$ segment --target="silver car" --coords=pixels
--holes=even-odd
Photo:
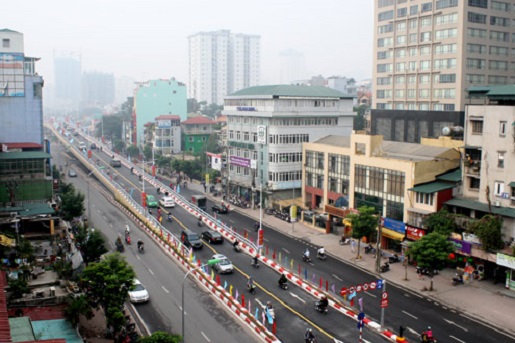
[[[212,256],[212,259],[220,259],[221,261],[214,265],[213,266],[213,267],[217,272],[221,274],[225,274],[232,273],[234,268],[231,262],[225,255],[220,254],[216,254]]]

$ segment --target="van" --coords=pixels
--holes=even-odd
[[[111,158],[110,164],[112,167],[116,167],[117,168],[121,167],[121,160],[117,158],[113,158],[112,160]]]
[[[200,238],[198,234],[189,230],[183,230],[181,233],[181,240],[184,245],[189,248],[197,249],[201,249],[203,247],[203,243]]]
[[[79,148],[80,150],[84,150],[88,148],[87,147],[85,143],[83,142],[79,142]]]

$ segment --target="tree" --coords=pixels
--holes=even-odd
[[[196,99],[192,98],[188,98],[190,99],[187,99],[187,112],[190,113],[197,113],[199,110],[199,105]]]
[[[429,232],[436,232],[441,234],[447,237],[456,230],[455,215],[448,212],[445,207],[439,211],[435,213],[430,214],[425,220],[424,218],[423,224],[427,227]]]
[[[182,337],[179,335],[175,335],[160,331],[155,331],[151,336],[140,338],[139,343],[179,343],[182,341]]]
[[[88,302],[88,300],[84,294],[78,296],[69,296],[67,299],[67,305],[68,305],[64,311],[66,317],[72,324],[75,328],[79,322],[80,315],[84,315],[89,321],[93,316],[93,312],[91,306]]]
[[[145,145],[143,153],[146,160],[148,161],[152,161],[153,153],[152,154],[153,148],[152,144],[149,143]]]
[[[354,119],[354,121],[353,126],[354,130],[363,130],[365,127],[365,113],[367,109],[367,105],[359,105],[361,106],[354,107],[353,111],[358,113]]]
[[[78,243],[86,265],[92,262],[99,260],[100,256],[108,252],[107,248],[105,246],[105,240],[100,231],[93,229],[87,229],[82,226],[78,228],[78,233],[75,238],[76,238],[76,243]]]
[[[378,219],[376,215],[374,215],[377,210],[373,207],[362,206],[358,208],[359,214],[352,213],[346,216],[352,223],[352,237],[358,241],[357,258],[358,260],[360,257],[360,243],[362,237],[368,237],[374,232],[378,225]]]
[[[424,236],[419,240],[413,243],[409,246],[408,255],[412,257],[417,262],[417,266],[429,269],[430,271],[443,269],[448,259],[450,253],[454,252],[454,247],[452,243],[448,241],[446,236],[436,232],[434,232]],[[431,283],[430,290],[433,291],[433,280],[431,277]]]
[[[61,215],[64,220],[70,220],[76,217],[80,217],[84,212],[85,209],[84,204],[85,195],[77,191],[72,187],[66,192],[61,194],[61,202],[62,200],[61,208]]]
[[[128,154],[133,158],[138,158],[139,154],[139,148],[135,145],[131,145],[126,149]]]
[[[84,269],[83,276],[84,285],[88,288],[91,300],[103,308],[107,319],[108,324],[113,326],[115,333],[119,331],[124,322],[124,318],[123,314],[120,310],[126,299],[129,290],[133,289],[134,285],[135,272],[122,256],[118,253],[106,255],[104,260],[90,264]]]
[[[479,220],[473,221],[469,223],[468,229],[477,236],[481,242],[482,246],[485,251],[490,251],[492,252],[496,250],[504,248],[504,243],[502,239],[502,233],[503,221],[501,217],[492,215],[487,215]]]
[[[29,293],[29,289],[27,281],[24,278],[19,278],[15,280],[10,279],[8,280],[9,290],[11,293],[9,300],[22,298],[23,294]]]

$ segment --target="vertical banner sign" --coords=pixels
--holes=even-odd
[[[257,143],[260,144],[266,144],[267,142],[267,127],[264,125],[258,125],[257,128]]]
[[[142,201],[141,199],[142,205],[142,207],[146,207],[146,193],[144,192],[141,193]]]
[[[206,185],[209,184],[210,180],[210,177],[208,173],[206,173],[205,176],[205,183]]]
[[[264,238],[264,231],[263,229],[259,229],[258,234],[258,246],[261,247],[263,246]]]
[[[156,175],[156,166],[154,165],[152,165],[152,176],[155,177]]]

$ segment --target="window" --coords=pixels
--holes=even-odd
[[[378,64],[377,67],[377,72],[391,72],[392,70],[393,65],[391,64]]]
[[[491,1],[491,9],[501,11],[507,12],[511,11],[511,6],[509,3],[498,1]]]
[[[488,8],[488,0],[468,0],[468,5],[472,7],[487,8]]]
[[[409,55],[412,56],[417,56],[417,48],[410,48],[409,51]]]
[[[506,136],[506,128],[507,122],[505,121],[500,121],[499,126],[499,135],[502,136]]]
[[[504,168],[504,162],[505,152],[498,152],[498,162],[497,167],[500,168]]]
[[[417,20],[415,19],[411,19],[413,20],[409,20],[409,27],[410,29],[414,29],[417,28]]]
[[[380,85],[390,85],[391,83],[391,77],[380,77],[378,78],[377,79],[377,84]]]
[[[416,192],[416,203],[428,205],[433,206],[434,198],[434,193],[429,193],[431,194]]]
[[[457,50],[457,44],[446,44],[442,45],[439,45],[434,47],[435,51],[434,54],[436,55],[440,54],[455,53]]]
[[[396,30],[398,31],[402,31],[406,30],[406,22],[404,21],[400,22],[399,21],[396,25]]]
[[[408,89],[407,91],[407,95],[408,99],[414,99],[416,96],[416,90],[414,89]]]
[[[396,85],[400,85],[405,84],[405,76],[396,76],[395,79],[395,83]]]
[[[380,8],[384,7],[391,6],[394,4],[394,0],[379,0],[378,3],[378,7]]]
[[[484,84],[485,82],[485,77],[484,75],[472,74],[466,74],[466,81],[472,84]]]
[[[419,98],[424,99],[430,98],[429,97],[429,89],[420,89],[419,92]]]
[[[422,84],[429,84],[429,82],[430,78],[428,74],[423,74],[425,75],[419,75],[419,83]]]
[[[489,63],[489,69],[492,70],[500,70],[507,71],[508,69],[508,62],[506,61],[500,61],[490,60]]]
[[[395,97],[398,99],[404,99],[405,94],[403,89],[398,89],[396,90],[395,91]]]
[[[401,8],[397,9],[397,18],[399,18],[407,16],[407,8]]]
[[[409,75],[408,78],[408,83],[411,84],[416,84],[417,80],[417,79],[416,75]]]
[[[439,99],[454,99],[455,97],[455,89],[453,88],[451,89],[434,89],[433,94],[434,92],[434,98]]]
[[[420,54],[421,56],[426,55],[430,55],[431,53],[431,47],[429,46],[424,46],[420,48]]]
[[[393,32],[393,24],[391,23],[383,25],[382,25],[378,27],[378,33],[383,34],[381,33],[386,33]]]
[[[467,34],[469,37],[482,38],[486,38],[487,36],[487,31],[483,29],[469,28],[467,30]]]
[[[494,195],[497,196],[502,196],[502,195],[504,192],[504,182],[496,181],[494,183]]]
[[[390,20],[394,18],[394,12],[395,11],[392,10],[388,11],[380,12],[378,15],[378,21],[381,21]]]
[[[424,61],[420,61],[420,70],[429,70],[431,67],[431,62],[428,60]]]
[[[412,5],[414,6],[410,6],[410,15],[417,15],[418,11],[418,5]]]
[[[486,24],[486,20],[487,16],[486,15],[472,12],[468,12],[468,21],[474,23]]]
[[[432,11],[432,2],[426,2],[428,3],[423,3],[421,7],[421,11],[424,12]]]
[[[483,130],[483,120],[471,120],[470,125],[471,123],[472,133],[473,134],[482,134]]]
[[[431,32],[422,32],[420,35],[420,42],[430,42],[431,40]]]
[[[467,58],[467,68],[474,69],[485,69],[486,67],[486,60],[482,59],[477,59]]]
[[[409,43],[411,44],[413,43],[417,43],[417,39],[418,35],[415,33],[411,34],[409,34]]]
[[[399,62],[401,63],[396,63],[396,71],[401,72],[405,70],[405,62]]]
[[[435,17],[435,25],[440,25],[445,24],[458,22],[457,21],[458,16],[457,13],[450,13],[452,14],[439,15]]]
[[[499,26],[506,27],[510,26],[510,19],[508,18],[498,17],[494,16],[490,16],[490,24],[495,26]]]
[[[445,8],[454,7],[456,7],[458,4],[458,0],[437,0],[436,3],[436,8],[437,10]]]
[[[492,55],[496,55],[509,56],[509,48],[505,47],[494,46],[490,46],[489,48],[490,50],[490,54]]]
[[[404,49],[396,49],[395,53],[396,55],[396,57],[401,58],[406,56],[406,50]]]
[[[425,27],[430,26],[432,25],[432,21],[431,17],[424,17],[426,18],[421,18],[420,25],[421,27]]]
[[[377,53],[377,59],[381,60],[382,59],[386,59],[391,57],[391,55],[390,51],[380,51],[378,52]]]
[[[10,48],[10,39],[8,39],[4,38],[3,40],[2,38],[2,47],[5,48]]]
[[[455,28],[451,28],[453,29],[449,29],[439,30],[435,31],[435,35],[436,39],[443,39],[455,37],[457,36],[457,29]]]
[[[451,58],[447,59],[438,59],[434,60],[434,66],[433,64],[434,69],[455,69],[456,67],[456,59],[454,58]]]
[[[409,71],[416,71],[417,69],[417,62],[415,61],[410,61],[408,67]]]
[[[399,35],[401,36],[397,36],[397,44],[406,44],[406,35]]]
[[[504,42],[509,42],[510,33],[509,32],[495,31],[491,30],[490,33],[490,39],[492,40]]]

